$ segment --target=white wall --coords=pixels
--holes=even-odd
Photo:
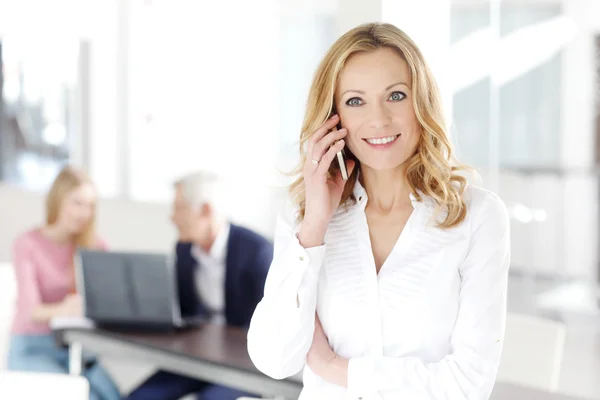
[[[14,280],[14,275],[12,269],[8,263],[0,262],[0,370],[4,368],[9,337],[9,332],[14,312],[14,303],[16,296],[16,286]]]
[[[154,204],[135,202],[123,199],[111,199],[101,198],[98,207],[98,231],[112,249],[163,252],[171,251],[176,238],[174,230],[169,220],[170,204]],[[229,204],[223,205],[233,221],[253,229],[269,238],[273,236],[274,222],[286,193],[285,189],[264,186],[234,181],[227,181]],[[44,194],[24,190],[10,185],[0,184],[0,262],[9,262],[12,243],[17,234],[41,224],[44,219]]]
[[[594,91],[597,87],[594,63],[594,36],[600,34],[600,2],[593,0],[562,0],[564,15],[573,19],[576,29],[574,38],[565,48],[563,60],[563,84],[561,90],[562,111],[561,142],[561,167],[567,172],[563,181],[558,186],[555,182],[555,190],[546,193],[555,194],[555,199],[538,200],[546,203],[554,201],[559,207],[548,209],[553,215],[563,215],[558,223],[555,241],[547,241],[543,239],[545,235],[533,235],[533,250],[542,257],[557,253],[556,249],[563,249],[559,256],[548,260],[548,265],[552,265],[559,274],[588,278],[596,280],[598,272],[598,239],[600,226],[599,215],[599,187],[594,165],[594,145],[595,141],[594,124],[596,109],[596,101]]]
[[[161,252],[169,250],[172,246],[175,235],[169,221],[169,208],[165,205],[143,204],[117,199],[101,199],[98,208],[98,227],[99,233],[108,243],[111,248],[118,249],[144,250]],[[10,185],[0,184],[0,222],[2,227],[0,231],[0,262],[9,261],[12,242],[18,234],[41,224],[44,219],[44,196],[40,193],[30,192]]]
[[[144,201],[163,201],[170,193],[170,183],[180,175],[194,169],[210,169],[221,173],[243,175],[248,179],[260,178],[272,172],[280,135],[280,72],[281,68],[280,17],[277,0],[234,1],[214,2],[209,6],[201,2],[180,2],[156,1],[151,3],[131,0],[129,37],[123,36],[121,41],[130,41],[128,59],[129,69],[126,88],[130,111],[125,117],[128,128],[122,136],[128,136],[127,146],[122,146],[126,157],[125,168],[119,171],[131,184],[126,187],[129,197]]]
[[[500,175],[500,193],[512,216],[511,226],[512,260],[512,269],[549,276],[558,275],[590,280],[595,280],[597,275],[598,239],[598,184],[595,178],[578,175],[559,178],[552,175],[538,175],[534,177],[505,172]]]

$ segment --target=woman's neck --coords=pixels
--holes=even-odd
[[[64,229],[54,224],[46,225],[41,228],[41,232],[44,236],[50,240],[59,244],[71,244],[73,241],[73,235]]]
[[[402,168],[400,167],[394,169],[382,170],[375,170],[369,167],[361,168],[361,183],[364,187],[367,193],[368,199],[368,207],[384,214],[388,213],[398,208],[403,208],[407,206],[412,206],[410,199],[410,195],[411,191]]]

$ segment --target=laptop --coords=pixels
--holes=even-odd
[[[93,322],[97,327],[115,330],[142,331],[179,329],[198,325],[206,320],[197,316],[183,316],[180,307],[173,255],[132,252],[109,252],[97,250],[78,249],[76,260],[76,285],[83,298],[85,317]]]

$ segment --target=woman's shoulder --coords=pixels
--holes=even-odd
[[[472,221],[472,225],[477,225],[483,221],[492,219],[492,221],[504,224],[504,223],[508,223],[509,217],[507,208],[503,200],[497,194],[490,190],[473,185],[467,185],[464,194],[464,198],[467,208],[467,212],[468,218]]]
[[[40,231],[41,228],[37,227],[28,230],[20,234],[14,239],[13,246],[16,251],[18,249],[22,250],[26,249],[30,249],[35,246],[40,244],[42,239]]]

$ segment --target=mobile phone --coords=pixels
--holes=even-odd
[[[337,161],[344,181],[348,180],[348,174],[345,161],[344,154],[344,149],[343,149],[338,152],[337,153]],[[337,126],[332,129],[334,132],[338,130]]]
[[[341,172],[344,181],[348,180],[348,174],[345,161],[344,153],[344,149],[343,149],[337,153],[337,162]],[[331,130],[333,131],[337,131],[337,130],[342,128],[341,125],[341,121],[337,124],[338,125]],[[331,111],[330,116],[336,113],[337,113],[336,109],[334,104]]]

